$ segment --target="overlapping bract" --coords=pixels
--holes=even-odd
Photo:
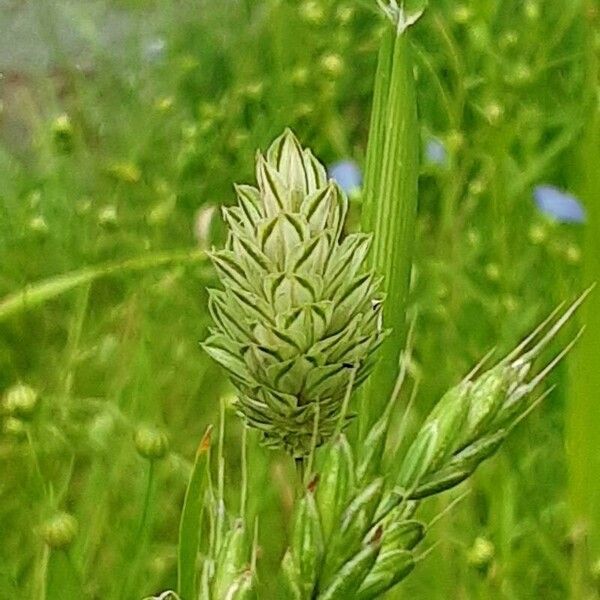
[[[256,169],[258,187],[237,186],[238,205],[222,211],[230,232],[226,249],[210,253],[224,289],[211,291],[209,306],[215,325],[204,345],[207,352],[226,369],[240,393],[238,407],[248,424],[261,430],[267,445],[284,448],[295,457],[309,454],[316,422],[317,446],[329,438],[335,430],[351,375],[356,386],[366,377],[371,366],[370,355],[383,339],[380,321],[382,298],[378,293],[379,279],[363,268],[371,237],[360,232],[344,236],[343,229],[348,204],[346,196],[333,181],[328,181],[325,170],[308,149],[302,149],[292,132],[287,129],[270,147],[265,157],[258,155]]]
[[[290,543],[281,565],[281,582],[285,595],[280,596],[294,600],[343,600],[351,598],[358,600],[371,600],[380,597],[410,574],[420,559],[416,549],[425,536],[427,527],[413,516],[418,503],[397,498],[393,506],[386,507],[389,495],[385,493],[385,478],[381,476],[360,477],[364,471],[343,434],[333,438],[325,448],[324,460],[317,465],[318,475],[314,476],[295,506]]]

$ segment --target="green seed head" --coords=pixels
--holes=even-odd
[[[73,541],[78,531],[78,524],[76,518],[66,512],[61,512],[56,514],[43,524],[42,529],[42,536],[45,542],[53,549],[63,549],[69,546]]]
[[[5,396],[3,403],[4,409],[9,415],[23,419],[28,419],[32,417],[37,407],[39,399],[39,395],[34,389],[29,386],[19,383],[9,389]]]
[[[144,458],[151,460],[158,460],[164,458],[168,452],[169,445],[167,436],[164,432],[154,427],[146,425],[141,425],[136,431],[134,435],[134,440],[137,451]]]
[[[288,130],[271,145],[266,155],[257,157],[257,187],[237,186],[238,205],[223,211],[230,232],[226,248],[210,254],[224,289],[211,291],[209,306],[215,325],[204,345],[205,350],[226,369],[240,394],[238,408],[248,424],[260,430],[267,446],[284,448],[295,457],[309,454],[314,429],[318,446],[332,435],[340,417],[344,395],[351,381],[357,386],[367,375],[370,367],[369,357],[382,340],[384,333],[380,327],[382,297],[378,294],[379,280],[364,265],[371,238],[364,234],[342,234],[349,201],[334,182],[327,179],[325,170],[308,149],[301,148],[295,136]]]

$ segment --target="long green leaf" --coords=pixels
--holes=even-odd
[[[205,260],[205,253],[201,251],[191,251],[163,252],[127,260],[104,263],[100,265],[88,267],[51,277],[27,286],[22,289],[0,299],[0,321],[20,312],[37,306],[77,287],[103,277],[129,271],[142,271],[174,263],[188,263],[201,262]]]
[[[208,427],[198,447],[192,472],[185,495],[179,530],[178,563],[178,592],[183,600],[194,600],[199,597],[197,590],[197,558],[201,542],[201,524],[204,507],[204,498],[208,483],[211,435],[212,427]]]

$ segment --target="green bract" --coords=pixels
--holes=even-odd
[[[327,179],[326,171],[309,150],[302,148],[291,131],[286,130],[269,148],[265,157],[258,155],[256,169],[258,188],[245,185],[237,186],[238,205],[222,211],[230,232],[226,248],[210,254],[224,289],[211,290],[209,308],[216,325],[203,345],[207,352],[226,369],[239,392],[238,408],[248,424],[260,430],[267,446],[284,448],[297,458],[309,454],[314,430],[318,446],[332,435],[341,416],[343,400],[354,370],[354,386],[364,380],[371,367],[370,355],[384,337],[380,324],[382,297],[378,292],[380,280],[363,267],[372,236],[360,233],[344,235],[343,228],[349,201],[335,182]]]

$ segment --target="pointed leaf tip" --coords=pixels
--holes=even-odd
[[[197,450],[197,454],[206,453],[210,447],[213,427],[213,425],[209,425],[206,429],[200,442]]]

